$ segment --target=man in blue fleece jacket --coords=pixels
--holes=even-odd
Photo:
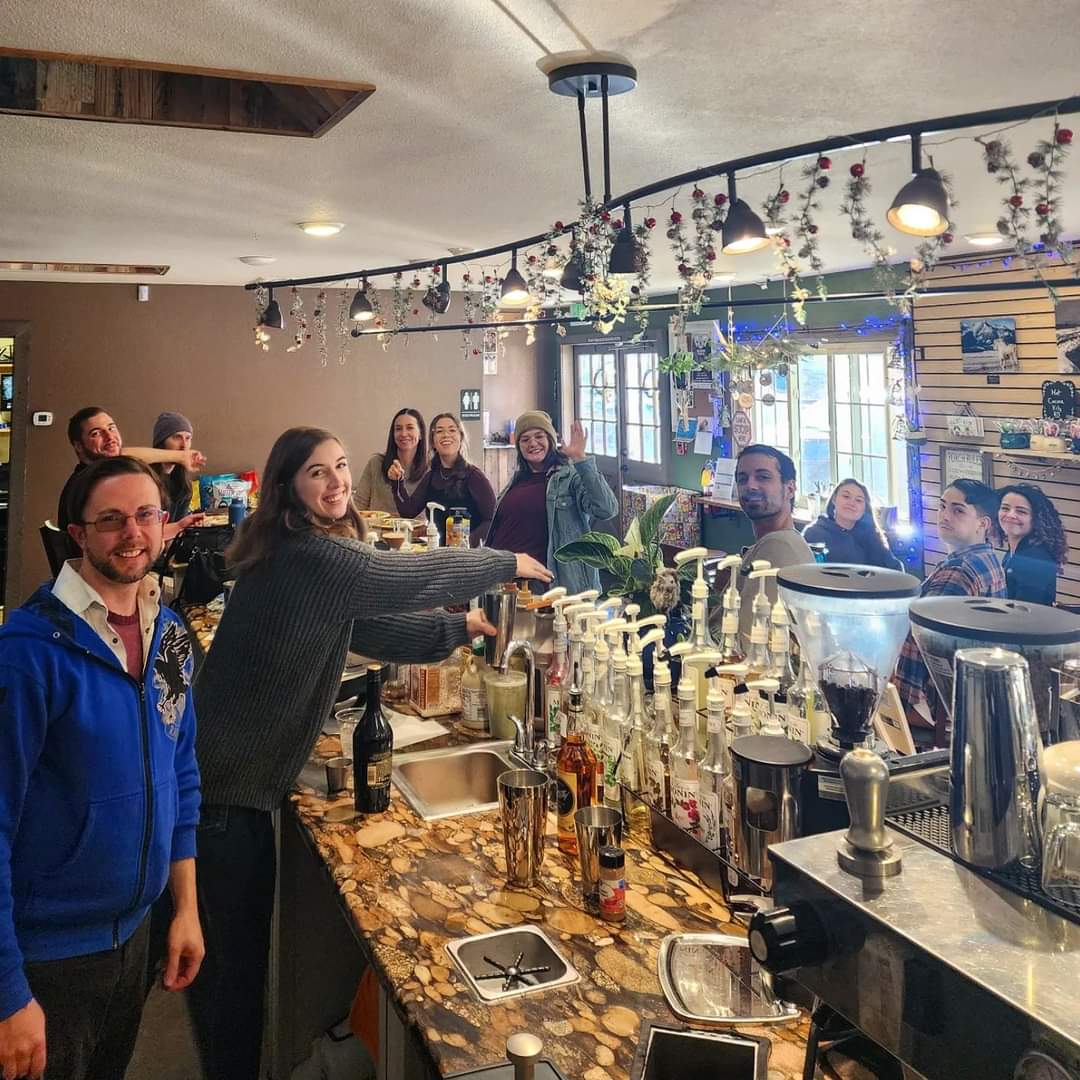
[[[199,776],[194,754],[195,720],[190,690],[191,646],[179,618],[159,604],[158,585],[148,572],[162,549],[163,512],[161,485],[147,466],[129,457],[113,457],[86,468],[71,489],[72,535],[84,557],[66,563],[54,583],[43,585],[0,629],[0,1072],[5,1080],[21,1077],[72,1080],[121,1080],[134,1047],[144,996],[150,906],[169,884],[176,910],[169,932],[165,987],[181,991],[196,977],[204,952],[195,891],[195,833],[199,804]]]

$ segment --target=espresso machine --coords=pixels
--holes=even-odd
[[[848,826],[848,816],[839,769],[841,759],[849,750],[863,746],[875,750],[886,763],[891,777],[887,795],[890,811],[933,805],[947,798],[948,751],[898,755],[872,734],[872,718],[909,629],[909,609],[921,586],[913,575],[881,568],[843,564],[807,564],[783,568],[778,575],[780,596],[789,612],[799,644],[817,675],[819,685],[832,717],[831,731],[813,746],[814,755],[802,778],[802,832],[805,836]]]
[[[851,1038],[868,1039],[885,1052],[880,1077],[910,1076],[901,1066],[933,1080],[1080,1080],[1080,888],[1045,889],[1038,870],[1041,736],[1054,732],[1052,677],[1080,648],[1080,619],[1064,612],[994,600],[942,597],[915,601],[910,612],[914,634],[952,716],[949,792],[942,804],[887,815],[892,774],[874,754],[856,748],[839,766],[852,826],[845,831],[803,837],[771,847],[776,909],[755,915],[749,935],[754,956],[770,973],[793,978],[816,998],[805,1075],[812,1076],[820,1049]]]

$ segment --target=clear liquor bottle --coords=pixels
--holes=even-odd
[[[613,703],[609,669],[609,649],[602,637],[596,644],[595,653],[594,691],[585,703],[586,717],[585,723],[588,743],[599,763],[597,783],[597,803],[605,803],[604,790],[605,779],[604,772],[604,740],[608,713]]]
[[[645,752],[647,781],[647,796],[654,806],[664,814],[671,816],[671,752],[675,739],[672,710],[670,669],[666,663],[657,662],[654,667],[653,726],[646,738]]]
[[[644,703],[643,669],[640,657],[634,654],[628,658],[627,673],[630,685],[630,710],[623,730],[620,773],[622,811],[625,823],[632,833],[643,832],[649,829],[649,815],[647,806],[635,795],[646,790],[647,780],[645,766],[644,745],[648,732]]]
[[[616,653],[612,663],[612,685],[613,699],[604,721],[603,738],[604,802],[608,806],[621,810],[621,799],[617,771],[622,749],[623,728],[629,717],[629,688],[626,676],[626,654]]]
[[[547,673],[544,691],[545,728],[549,746],[553,751],[557,751],[561,740],[562,730],[565,725],[564,699],[569,680],[569,668],[567,660],[567,639],[564,620],[562,620],[562,630],[555,633],[552,660]],[[557,616],[556,623],[560,621]]]
[[[700,829],[699,786],[699,767],[701,756],[698,749],[695,704],[692,681],[689,693],[684,693],[682,685],[688,681],[682,678],[679,688],[679,730],[677,742],[671,753],[671,787],[672,821],[697,838]]]
[[[708,745],[705,757],[700,766],[700,791],[701,841],[714,852],[721,853],[725,850],[723,803],[723,786],[730,767],[727,753],[723,698],[718,690],[711,688],[707,700]]]

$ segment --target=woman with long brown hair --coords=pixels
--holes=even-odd
[[[422,414],[414,408],[406,407],[398,410],[390,424],[385,452],[372,455],[355,485],[354,497],[357,508],[363,510],[382,510],[394,515],[414,516],[405,512],[406,503],[425,479],[428,471],[426,429]]]
[[[1004,537],[1007,551],[1003,559],[1009,598],[1052,606],[1056,599],[1057,576],[1067,559],[1068,543],[1060,516],[1053,503],[1040,488],[1031,484],[1019,483],[1007,485],[999,490],[998,526]]]
[[[275,873],[272,812],[281,805],[309,757],[338,689],[348,650],[389,661],[424,662],[442,658],[480,633],[495,633],[480,612],[456,614],[429,609],[462,602],[515,576],[549,581],[552,574],[529,556],[490,550],[443,549],[420,555],[380,552],[361,542],[364,526],[352,502],[352,482],[346,450],[330,432],[313,428],[292,428],[278,438],[265,464],[259,508],[243,523],[228,554],[238,576],[214,642],[196,681],[199,725],[196,748],[202,777],[203,808],[199,836],[199,892],[209,957],[190,1001],[207,1080],[256,1080]]]
[[[869,565],[898,570],[902,568],[900,560],[892,554],[888,542],[875,517],[870,493],[866,486],[854,478],[847,478],[839,483],[832,492],[823,514],[803,532],[803,538],[809,544],[825,544],[827,548],[826,562]]]
[[[483,471],[468,461],[468,436],[457,416],[449,412],[436,415],[430,425],[432,449],[429,469],[423,481],[410,498],[401,504],[402,516],[414,517],[424,512],[428,502],[434,502],[446,507],[444,511],[435,510],[434,517],[442,542],[445,543],[445,520],[450,509],[461,508],[468,512],[470,520],[470,545],[476,547],[486,538],[496,504],[495,492]]]

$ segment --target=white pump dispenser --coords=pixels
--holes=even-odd
[[[769,625],[771,606],[765,588],[768,578],[775,578],[780,568],[754,569],[749,575],[751,580],[758,580],[759,588],[752,604],[753,619],[750,638],[750,647],[746,660],[751,677],[758,678],[765,676],[772,666],[768,648],[769,642]]]
[[[744,653],[739,640],[739,618],[741,597],[738,588],[739,569],[742,564],[742,557],[738,555],[724,557],[717,565],[718,576],[725,570],[729,570],[729,583],[723,594],[720,649],[727,663],[734,663],[743,659]]]
[[[652,729],[646,738],[645,749],[645,759],[647,782],[646,793],[652,805],[666,815],[670,815],[670,797],[671,793],[670,756],[676,737],[673,719],[673,709],[671,693],[671,673],[661,641],[656,644],[653,656],[653,682],[654,688]]]
[[[427,550],[434,550],[440,546],[440,538],[438,528],[435,522],[433,512],[435,509],[446,512],[446,507],[439,503],[431,501],[426,503],[427,515],[427,520],[425,532]]]
[[[697,561],[697,574],[691,587],[693,642],[699,648],[711,648],[714,643],[709,632],[708,609],[709,590],[704,574],[704,563],[709,554],[708,549],[704,547],[695,547],[677,553],[674,557],[673,562],[677,568],[691,561]]]
[[[699,803],[700,785],[699,767],[702,757],[697,738],[696,695],[696,666],[708,667],[721,661],[720,653],[714,650],[696,651],[684,656],[682,645],[677,645],[669,652],[676,655],[683,655],[683,672],[678,686],[679,709],[679,736],[671,755],[671,809],[673,821],[693,836],[699,836],[701,823]]]

